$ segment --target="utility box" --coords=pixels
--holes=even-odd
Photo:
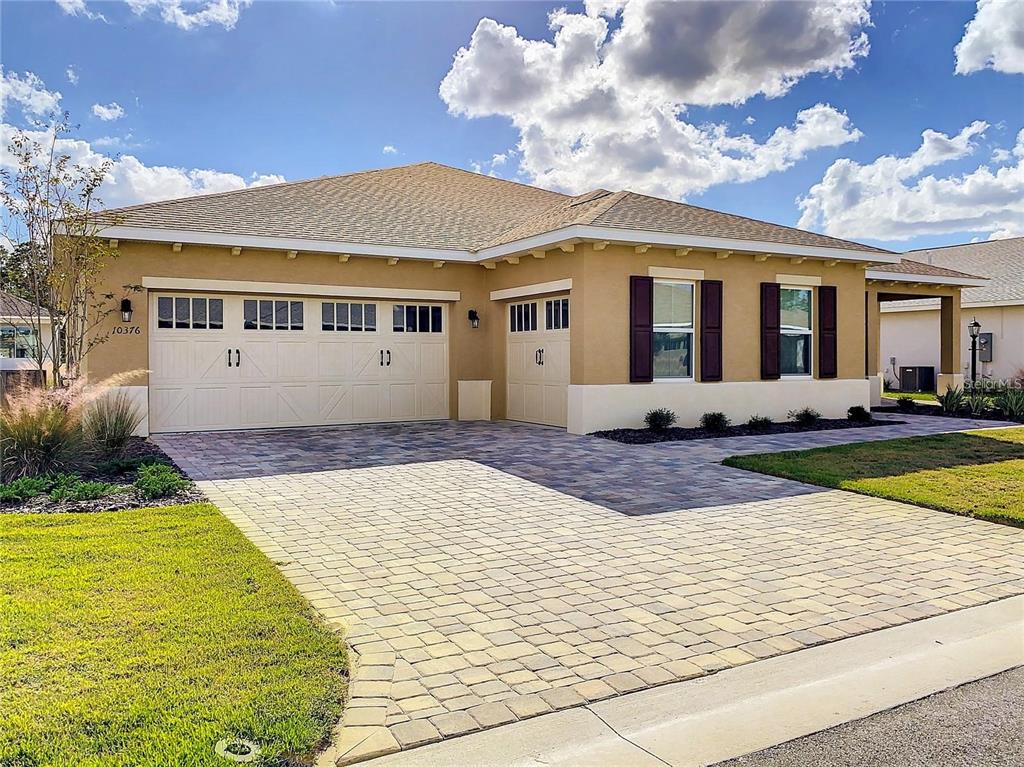
[[[908,366],[900,368],[900,390],[904,392],[935,392],[935,368],[932,366]]]
[[[993,360],[993,333],[979,333],[978,350],[978,358],[979,362],[991,363]]]

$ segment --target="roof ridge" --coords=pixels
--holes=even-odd
[[[285,187],[302,185],[320,181],[367,175],[427,165],[441,165],[430,161],[356,171],[338,174],[328,174],[305,179],[268,184],[257,187],[248,186],[243,188],[203,194],[189,195],[103,210],[101,214],[118,213],[125,211],[131,211],[201,198],[206,199],[213,199],[267,189],[279,189]]]
[[[731,212],[724,211],[675,200],[671,200],[628,190],[624,190],[624,194],[665,202],[719,215],[730,216],[759,224],[764,224],[804,234],[813,234],[837,242],[842,242],[876,250],[887,254],[900,255],[896,252],[874,246],[869,246],[859,242],[836,237],[795,227]]]
[[[572,196],[556,191],[514,180],[482,173],[475,171],[434,161],[425,161],[417,164],[431,165],[472,175],[483,179],[512,184],[536,191],[557,195],[564,198],[571,198]],[[410,166],[398,166],[401,167],[412,167]]]

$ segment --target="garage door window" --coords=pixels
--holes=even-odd
[[[529,303],[515,304],[510,305],[510,332],[528,332],[537,330],[537,305],[534,301]]]
[[[569,328],[569,298],[547,300],[545,309],[546,321],[546,329],[551,330],[563,330]]]
[[[303,301],[295,301],[261,299],[243,301],[244,329],[249,330],[303,330]]]
[[[157,314],[157,327],[164,329],[209,329],[216,330],[223,329],[223,299],[181,296],[175,297],[158,297]]]
[[[393,308],[393,332],[443,333],[442,320],[442,307],[438,305],[404,305],[396,304]]]
[[[341,331],[376,332],[376,303],[322,302],[322,331]]]

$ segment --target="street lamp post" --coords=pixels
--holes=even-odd
[[[980,333],[981,325],[975,317],[968,326],[968,330],[971,340],[971,377],[972,387],[976,384],[977,378],[977,358],[978,340]]]

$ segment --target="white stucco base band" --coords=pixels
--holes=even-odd
[[[865,379],[806,380],[795,380],[715,383],[668,383],[589,385],[569,385],[568,390],[568,432],[584,434],[603,429],[643,427],[645,413],[656,408],[672,409],[678,417],[677,425],[685,427],[697,426],[702,413],[717,411],[725,413],[733,423],[742,424],[754,414],[780,421],[787,420],[789,411],[809,407],[819,411],[825,418],[845,418],[850,405],[870,406],[870,381]]]

